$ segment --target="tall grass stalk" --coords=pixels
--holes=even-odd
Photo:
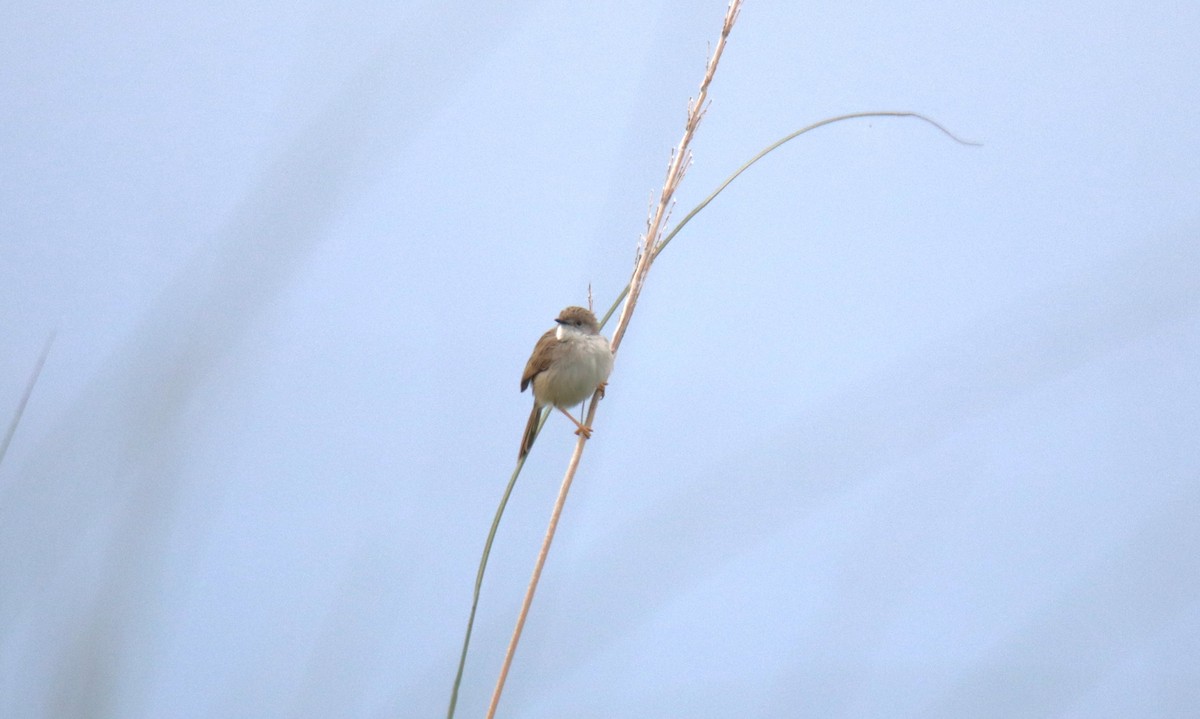
[[[623,337],[631,319],[647,275],[655,258],[665,222],[677,187],[682,180],[691,161],[690,144],[707,107],[709,89],[728,39],[741,7],[741,0],[731,0],[727,8],[720,36],[708,61],[698,95],[690,101],[683,135],[672,155],[657,205],[651,211],[645,235],[640,239],[638,259],[633,272],[625,302],[610,341],[614,356],[618,353]],[[517,620],[493,693],[486,716],[493,719],[512,663],[569,490],[580,462],[587,438],[581,433],[567,467]],[[592,426],[602,392],[598,389],[589,404],[585,425]]]

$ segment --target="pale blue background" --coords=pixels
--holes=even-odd
[[[918,109],[986,147],[965,149],[913,120],[858,121],[824,129],[779,151],[742,178],[687,229],[654,269],[610,383],[500,710],[505,717],[1200,717],[1200,5],[1196,3],[751,2],[734,32],[675,214],[677,219],[758,148],[822,116],[869,109]],[[528,350],[563,305],[585,302],[588,282],[605,307],[628,279],[636,241],[724,10],[720,2],[533,3],[8,3],[0,16],[0,415],[6,423],[49,331],[58,338],[0,475],[0,717],[435,717],[443,715],[486,527],[513,462],[530,399],[516,390]],[[573,438],[561,417],[543,433],[499,532],[463,690],[460,717],[482,716]]]

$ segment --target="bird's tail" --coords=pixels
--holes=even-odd
[[[535,402],[525,429],[519,453],[519,459],[525,458],[531,449],[537,436],[541,410],[537,403]]]

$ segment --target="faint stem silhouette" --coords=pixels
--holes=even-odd
[[[56,335],[56,331],[52,331],[45,341],[42,351],[28,380],[23,394],[18,404],[15,412],[0,446],[0,466],[2,463],[15,433],[50,351]]]

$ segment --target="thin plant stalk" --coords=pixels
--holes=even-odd
[[[475,582],[470,612],[452,692],[447,715],[448,719],[453,719],[456,707],[474,623],[481,594],[483,579],[493,543],[501,519],[520,473],[528,456],[520,457],[511,475],[495,513],[482,552]],[[549,408],[545,408],[541,415],[537,430],[539,434],[549,415]]]
[[[909,117],[917,119],[929,124],[959,144],[975,147],[980,147],[980,143],[961,138],[939,123],[919,113],[908,111],[863,111],[826,118],[795,131],[766,147],[738,168],[710,194],[695,207],[655,246],[653,260],[657,257],[691,219],[704,209],[740,175],[764,157],[788,142],[806,133],[831,124],[854,119],[895,117],[900,118]],[[602,328],[631,290],[631,285],[627,284],[598,323]]]
[[[662,231],[674,194],[690,163],[690,143],[707,107],[708,90],[741,6],[741,0],[730,0],[719,39],[707,64],[697,97],[690,101],[683,137],[672,156],[659,200],[651,215],[630,284],[630,289],[610,343],[614,356],[618,350],[633,313],[647,274],[654,260]],[[486,715],[488,719],[493,719],[508,675],[565,502],[582,456],[587,437],[580,434],[565,473],[535,565]],[[591,427],[603,390],[597,389],[590,404],[585,425]]]

